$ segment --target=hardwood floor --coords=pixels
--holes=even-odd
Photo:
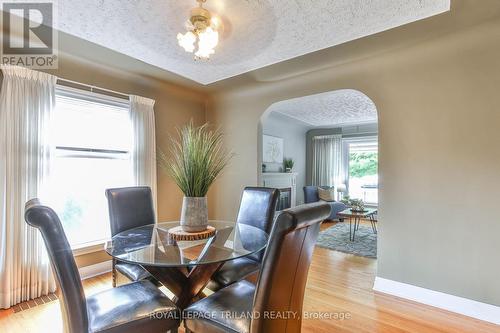
[[[62,320],[58,301],[53,301],[48,303],[36,306],[27,310],[15,313],[12,308],[7,310],[0,310],[0,332],[5,333],[55,333],[62,332]],[[111,274],[108,273],[103,275],[86,280],[83,282],[86,295],[88,296],[111,287]]]
[[[397,332],[463,332],[486,333],[500,332],[500,326],[495,325],[420,304],[386,295],[373,292],[372,287],[376,270],[376,260],[359,257],[316,247],[309,275],[305,298],[304,311],[309,314],[327,314],[332,317],[336,314],[345,314],[349,318],[341,319],[303,319],[303,332],[327,333],[336,332],[382,332],[386,333]],[[58,300],[13,314],[12,310],[0,310],[0,332],[12,333],[39,332],[60,332],[62,327]],[[111,274],[106,274],[84,281],[85,293],[89,295],[111,287]],[[333,223],[326,223],[321,229],[329,227]]]

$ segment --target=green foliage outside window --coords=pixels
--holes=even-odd
[[[360,178],[366,176],[377,175],[378,171],[378,152],[353,152],[349,154],[349,173],[350,177],[356,178]]]
[[[82,218],[83,214],[83,210],[81,206],[78,201],[70,197],[65,201],[64,205],[63,210],[60,214],[61,220],[66,228],[74,228],[80,225]]]

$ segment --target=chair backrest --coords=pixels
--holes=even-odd
[[[50,208],[40,204],[39,199],[32,199],[25,204],[25,220],[29,225],[39,229],[42,235],[58,285],[61,294],[59,299],[64,321],[65,331],[72,332],[88,332],[88,319],[86,301],[84,292],[80,277],[71,249],[57,214]]]
[[[277,218],[270,236],[269,244],[264,255],[254,298],[253,312],[261,316],[254,316],[251,323],[251,333],[270,332],[300,332],[301,328],[303,301],[308,272],[313,252],[320,227],[320,223],[329,216],[331,207],[326,203],[320,202],[300,206],[282,211]],[[283,315],[282,319],[275,319],[265,315],[266,311]]]
[[[133,228],[155,223],[155,217],[154,206],[151,189],[146,186],[141,186],[139,187],[131,187],[107,189],[106,191],[106,195],[108,202],[109,214],[111,231],[111,235],[113,236],[123,231]]]
[[[317,202],[320,200],[318,194],[318,187],[316,186],[305,186],[303,187],[304,195],[304,200],[306,204],[308,203],[312,203]]]
[[[279,195],[279,190],[271,188],[259,187],[245,187],[242,196],[238,215],[237,219],[237,223],[250,225],[258,228],[264,231],[268,234],[270,233],[273,226],[277,203]],[[249,257],[255,260],[261,260],[264,252],[254,254]]]

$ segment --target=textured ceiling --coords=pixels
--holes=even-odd
[[[60,30],[114,50],[203,84],[211,83],[285,60],[362,37],[447,11],[450,7],[450,0],[249,0],[207,0],[205,7],[219,15],[224,23],[224,32],[216,52],[209,61],[194,61],[191,54],[185,52],[177,45],[176,34],[184,31],[184,23],[188,17],[189,9],[197,5],[194,0],[88,0],[82,1],[58,0],[58,15],[56,27]]]
[[[315,127],[345,125],[351,125],[365,123],[372,123],[377,122],[377,112],[376,107],[369,97],[359,91],[350,89],[344,89],[277,102],[271,105],[268,110],[272,112],[277,112]]]

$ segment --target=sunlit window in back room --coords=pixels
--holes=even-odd
[[[57,90],[56,107],[52,117],[54,156],[51,174],[49,199],[60,217],[70,243],[74,248],[97,243],[108,237],[110,232],[107,204],[104,189],[116,187],[132,186],[134,182],[130,153],[133,141],[133,134],[129,114],[129,106],[128,101],[86,92],[66,88]]]
[[[378,203],[378,143],[376,139],[359,139],[348,142],[348,189],[350,198],[362,199],[366,204],[377,205]]]

